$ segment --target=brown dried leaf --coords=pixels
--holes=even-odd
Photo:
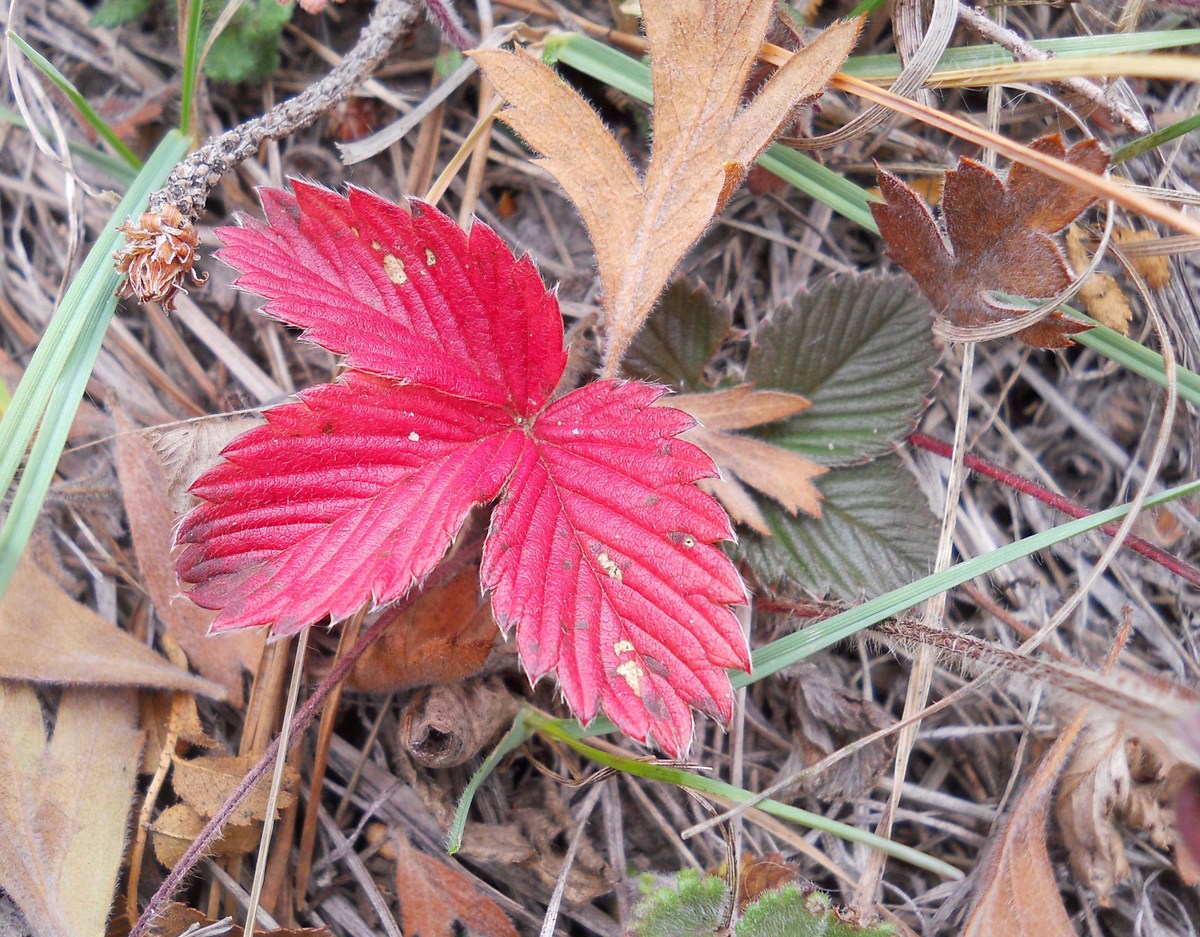
[[[0,604],[0,678],[75,685],[143,687],[185,691],[219,699],[224,697],[224,688],[171,665],[159,655],[66,594],[55,581],[35,567],[27,557],[22,559]]]
[[[1083,713],[1056,739],[1012,809],[1004,828],[995,839],[979,866],[975,902],[960,937],[992,937],[1011,934],[1023,937],[1076,937],[1062,900],[1046,846],[1045,829],[1050,798],[1064,762],[1083,724]]]
[[[147,591],[163,624],[201,674],[225,687],[229,701],[240,708],[244,698],[242,676],[243,669],[254,670],[260,658],[265,639],[265,631],[241,630],[210,637],[208,631],[215,614],[187,601],[173,601],[180,591],[172,554],[172,535],[175,513],[169,501],[167,477],[162,458],[145,435],[139,433],[120,408],[113,408],[117,431],[115,459],[134,546]]]
[[[910,274],[935,307],[938,331],[956,338],[970,338],[970,330],[1017,321],[1028,310],[1003,304],[988,294],[996,291],[1034,299],[1050,298],[1068,286],[1073,278],[1066,260],[1051,235],[1068,225],[1095,200],[1093,195],[1063,184],[1021,164],[1013,164],[1006,183],[983,165],[963,157],[957,169],[946,173],[942,201],[945,236],[921,198],[894,175],[880,170],[879,183],[886,202],[871,204],[872,214],[888,246],[889,256]],[[1057,134],[1034,141],[1030,148],[1066,161],[1084,170],[1099,174],[1108,166],[1108,155],[1094,139],[1080,142],[1067,151]],[[1035,324],[1012,334],[1033,347],[1060,348],[1073,344],[1070,336],[1087,328],[1057,312]]]
[[[258,756],[252,754],[241,756],[204,756],[192,759],[174,758],[172,784],[180,799],[204,817],[212,817],[227,799],[229,795],[258,760]],[[271,779],[269,775],[262,777],[230,817],[230,824],[243,825],[265,819]],[[287,766],[284,770],[282,787],[277,800],[277,808],[284,811],[293,804],[299,777],[295,768]]]
[[[1094,272],[1083,283],[1077,295],[1087,313],[1101,324],[1127,336],[1133,313],[1127,298],[1114,277],[1106,273]],[[1077,225],[1071,225],[1066,234],[1067,255],[1076,275],[1081,275],[1091,261],[1083,245],[1083,233]]]
[[[1179,861],[1187,858],[1179,854],[1183,842],[1170,804],[1186,772],[1178,772],[1178,784],[1171,783],[1174,766],[1167,766],[1137,739],[1137,724],[1128,720],[1091,722],[1083,732],[1063,775],[1054,811],[1075,872],[1085,886],[1092,890],[1101,906],[1108,907],[1111,890],[1128,880],[1130,869],[1124,844],[1125,830],[1144,832],[1158,849],[1176,849]]]
[[[202,928],[218,923],[199,911],[178,903],[171,903],[151,923],[149,933],[152,937],[179,937],[194,926]],[[334,937],[328,927],[296,928],[265,929],[257,928],[254,933],[260,937]],[[243,937],[243,926],[231,923],[228,931],[223,933],[223,937]]]
[[[178,803],[163,811],[150,827],[153,838],[153,846],[156,858],[165,868],[174,868],[206,824],[206,819],[185,803]],[[225,824],[220,838],[213,841],[208,854],[221,858],[236,858],[247,855],[259,847],[261,836],[261,824],[254,823],[238,824]]]
[[[761,513],[740,483],[750,486],[777,501],[793,515],[800,511],[820,518],[820,494],[811,481],[829,470],[805,457],[758,439],[725,431],[751,428],[788,418],[808,408],[809,400],[799,395],[778,391],[756,391],[749,384],[708,393],[677,395],[664,399],[664,404],[690,413],[703,424],[686,431],[682,437],[705,450],[722,470],[723,478],[704,487],[719,499],[734,519],[767,536],[770,531]]]
[[[347,678],[347,688],[371,692],[388,692],[420,686],[443,684],[457,684],[480,671],[494,646],[499,630],[492,616],[490,604],[480,595],[478,566],[467,568],[447,584],[429,589],[407,606],[381,612],[393,619],[384,632],[363,655]]]
[[[484,937],[518,937],[518,933],[508,918],[495,903],[480,892],[466,875],[444,862],[417,851],[403,838],[398,844],[396,884],[406,937],[454,937],[456,921]]]
[[[751,164],[791,117],[796,107],[818,96],[849,53],[859,35],[860,19],[831,26],[775,73],[751,103],[742,107],[741,98],[774,10],[772,0],[667,0],[643,6],[642,14],[651,57],[655,105],[652,116],[653,147],[644,177],[640,176],[594,110],[548,68],[527,54],[488,49],[471,52],[484,74],[510,106],[499,116],[543,156],[542,165],[560,184],[579,210],[595,248],[603,291],[607,333],[607,362],[614,367],[653,307],[673,270],[740,184]]]
[[[28,685],[0,682],[0,887],[18,905],[37,937],[73,937],[104,932],[125,844],[126,830],[141,746],[136,695],[128,690],[70,689],[64,692],[58,706],[52,739],[47,740],[36,691]]]

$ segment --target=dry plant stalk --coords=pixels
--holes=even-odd
[[[832,26],[780,68],[751,102],[743,106],[742,97],[775,7],[769,0],[665,0],[643,6],[643,20],[651,57],[655,106],[652,115],[652,148],[645,174],[640,174],[594,110],[550,69],[525,53],[488,50],[471,53],[488,79],[510,106],[498,115],[543,156],[541,164],[560,184],[579,210],[595,249],[603,292],[606,334],[604,377],[616,377],[622,355],[652,310],[671,273],[732,195],[759,154],[790,120],[795,108],[819,96],[855,44],[862,21],[848,21]]]

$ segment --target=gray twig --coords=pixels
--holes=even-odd
[[[397,38],[411,23],[419,7],[413,0],[379,0],[356,45],[328,75],[291,99],[211,140],[175,168],[163,188],[154,193],[150,200],[150,211],[158,212],[168,205],[176,206],[187,221],[198,219],[212,189],[222,177],[255,153],[264,141],[277,140],[309,125],[330,108],[346,99],[354,88],[370,74],[391,48]]]
[[[959,12],[959,22],[967,26],[983,38],[996,43],[1011,52],[1017,60],[1038,61],[1049,59],[1052,55],[1034,46],[1011,30],[995,22],[977,9],[963,3]],[[1110,115],[1114,119],[1136,133],[1143,134],[1148,132],[1150,128],[1146,118],[1135,109],[1116,99],[1111,91],[1083,78],[1063,78],[1055,83],[1088,100]]]

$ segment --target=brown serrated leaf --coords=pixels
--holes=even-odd
[[[104,933],[125,845],[127,819],[132,799],[142,739],[136,725],[138,711],[136,694],[130,690],[68,689],[62,694],[55,718],[53,736],[48,741],[36,690],[26,684],[0,682],[0,887],[17,904],[37,937],[71,937]]]
[[[258,755],[251,754],[242,756],[204,756],[192,759],[174,758],[172,784],[180,799],[204,817],[211,818],[227,799],[229,795],[258,760]],[[230,817],[230,824],[243,825],[265,819],[271,779],[265,775],[250,791]],[[297,771],[290,766],[284,768],[283,782],[276,805],[279,810],[285,810],[293,804],[299,779]]]
[[[528,54],[485,49],[470,53],[509,107],[498,115],[544,157],[540,164],[558,181],[580,212],[596,251],[606,319],[606,373],[613,375],[622,355],[653,307],[673,270],[741,183],[752,163],[791,117],[796,107],[818,96],[850,52],[861,28],[861,19],[832,25],[776,72],[746,107],[741,98],[776,5],[770,0],[667,0],[643,6],[642,15],[650,53],[655,104],[652,116],[652,149],[644,177],[639,174],[594,110],[550,69]]]
[[[156,689],[181,690],[219,699],[224,697],[223,687],[175,667],[126,632],[104,620],[92,610],[70,598],[53,579],[39,571],[27,557],[21,560],[0,603],[0,678],[75,685],[144,687]]]
[[[1127,336],[1132,318],[1132,311],[1128,299],[1112,275],[1101,272],[1094,272],[1081,285],[1078,296],[1087,313],[1101,324]],[[1081,275],[1091,261],[1083,244],[1083,234],[1077,225],[1070,225],[1066,235],[1067,255],[1076,275]]]
[[[972,340],[1018,321],[1028,310],[1006,305],[989,294],[1007,293],[1035,300],[1054,296],[1072,283],[1071,271],[1061,250],[1050,236],[1068,225],[1095,200],[1093,195],[1058,182],[1022,164],[1013,164],[1006,183],[984,165],[963,157],[957,169],[946,173],[942,202],[945,236],[921,198],[894,175],[880,170],[878,180],[886,202],[871,204],[871,212],[888,246],[889,256],[910,274],[935,307],[937,332],[955,339]],[[1057,133],[1035,141],[1029,148],[1099,174],[1108,166],[1108,155],[1094,139],[1080,142],[1067,151]],[[1032,347],[1059,348],[1073,344],[1070,336],[1088,328],[1056,312],[1039,322],[1011,333]]]
[[[810,402],[802,396],[780,391],[758,391],[745,384],[728,389],[706,393],[676,395],[663,400],[662,404],[686,411],[702,423],[681,436],[706,451],[723,471],[721,480],[707,480],[703,487],[719,499],[734,519],[767,536],[770,530],[759,509],[740,483],[750,486],[777,501],[793,515],[800,511],[820,518],[820,493],[811,481],[829,470],[805,457],[759,439],[732,433],[726,430],[747,429],[785,419],[808,408]]]
[[[224,686],[230,703],[240,707],[243,701],[242,671],[257,667],[265,640],[265,632],[245,630],[210,637],[208,631],[215,614],[190,602],[174,601],[180,590],[172,555],[172,532],[176,516],[169,501],[167,476],[162,458],[145,435],[139,433],[120,408],[113,408],[116,428],[115,460],[135,550],[147,591],[162,622],[195,667],[202,675]]]
[[[483,937],[517,937],[518,933],[501,909],[475,887],[466,875],[444,862],[419,852],[405,838],[398,841],[396,885],[406,937],[453,937],[455,921]]]

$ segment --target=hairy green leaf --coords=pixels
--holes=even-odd
[[[936,546],[936,522],[915,482],[896,458],[888,457],[863,465],[834,469],[820,479],[823,517],[792,516],[769,499],[757,499],[773,537],[745,533],[738,549],[762,579],[772,582],[786,579],[816,594],[831,593],[848,600],[872,597],[901,586],[929,573]]]
[[[929,304],[905,277],[847,276],[825,281],[776,310],[760,328],[748,362],[746,379],[760,389],[778,389],[803,395],[813,403],[809,410],[757,432],[763,439],[829,466],[853,464],[889,452],[914,426],[932,388],[937,352],[933,343]]]
[[[732,326],[732,313],[727,304],[715,302],[710,292],[704,287],[693,288],[684,280],[676,280],[666,292],[660,304],[637,335],[623,361],[623,370],[630,376],[663,383],[685,392],[697,392],[709,389],[704,377],[705,367],[730,334]]]
[[[828,896],[818,891],[806,892],[797,885],[789,884],[776,890],[763,893],[757,901],[748,906],[734,929],[736,937],[889,937],[895,933],[894,926],[885,923],[869,927],[862,927],[842,920]]]
[[[629,933],[635,937],[696,937],[714,932],[728,896],[728,888],[723,879],[713,876],[704,876],[692,869],[686,869],[664,883],[649,875],[643,876],[640,885],[644,897],[634,910],[634,919],[630,923]]]
[[[102,28],[114,28],[137,19],[149,12],[153,0],[103,0],[93,13],[89,25]]]

